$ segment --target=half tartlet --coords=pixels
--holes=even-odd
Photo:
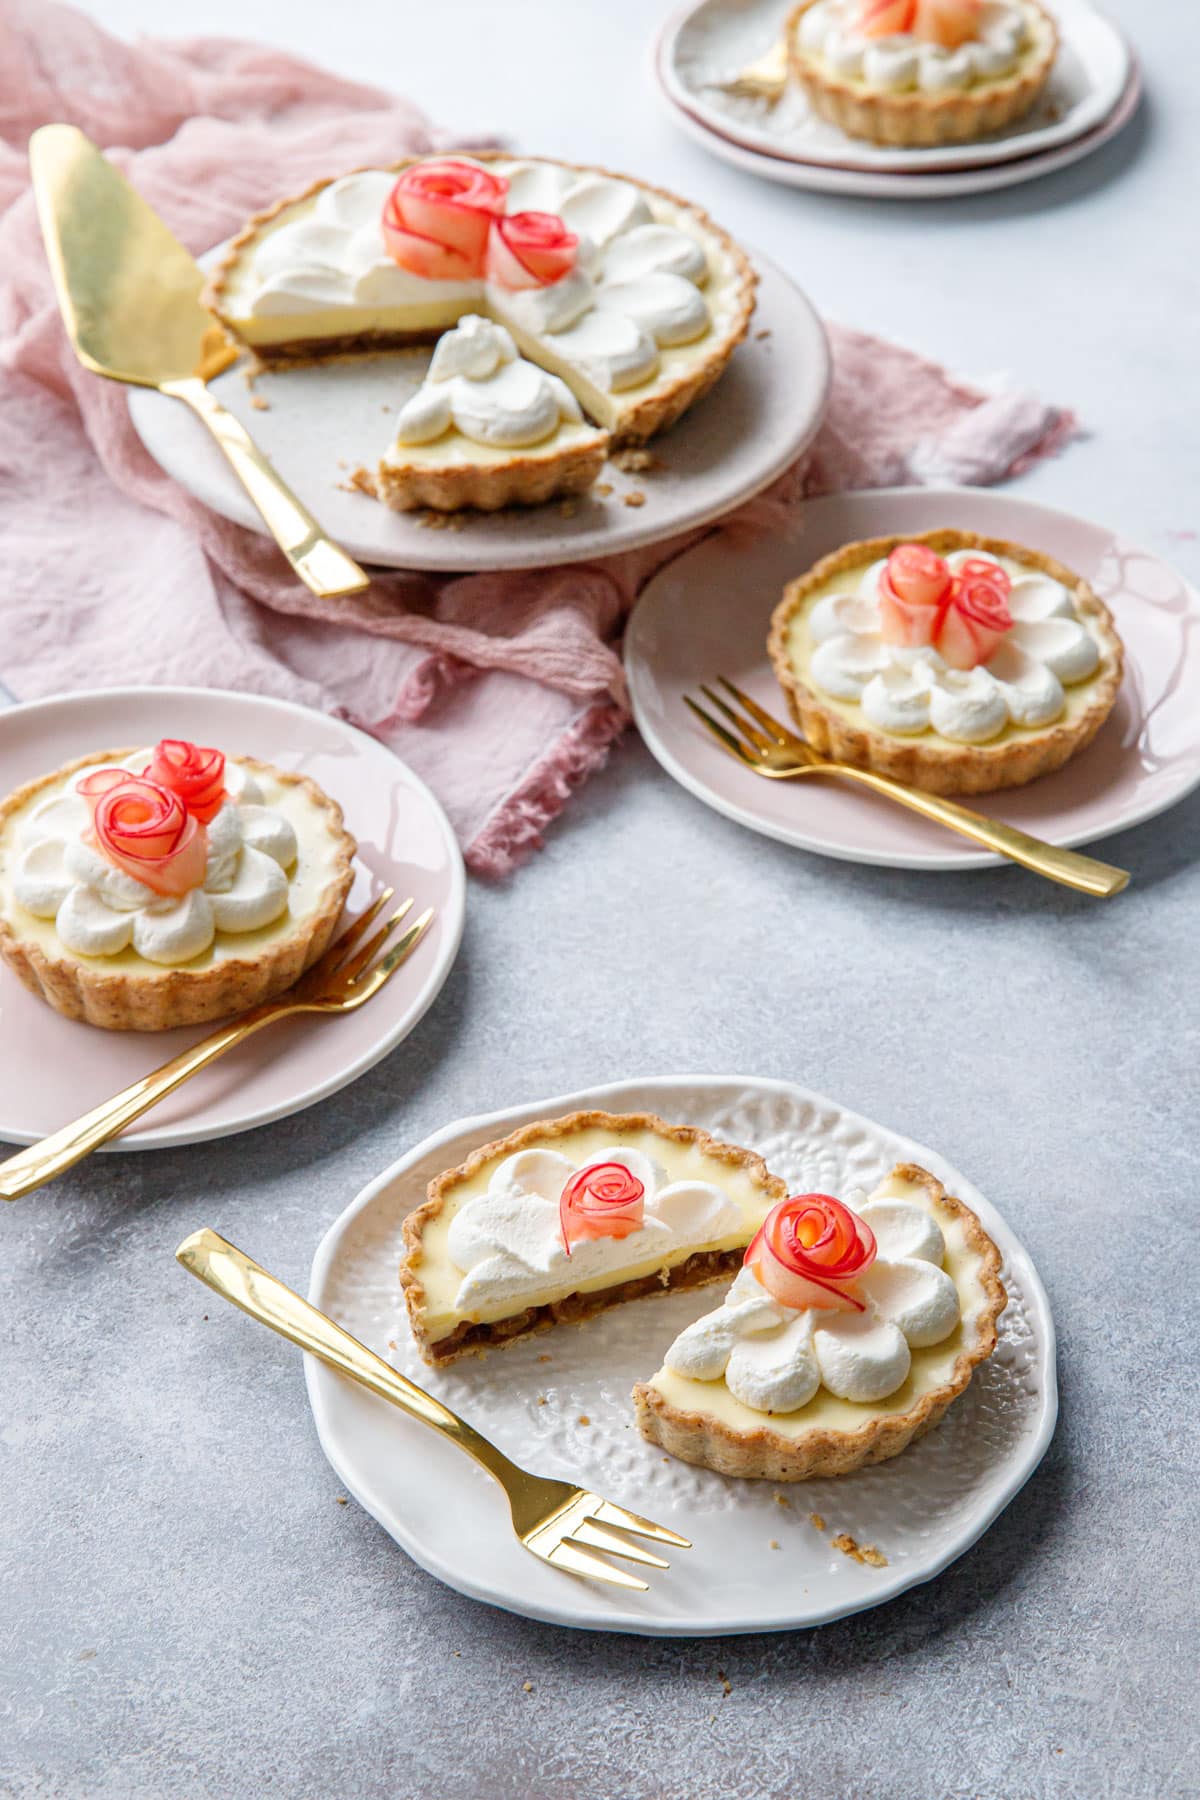
[[[341,810],[313,781],[250,757],[234,757],[178,740],[164,740],[152,749],[92,753],[22,787],[0,805],[0,954],[30,989],[67,1017],[116,1030],[162,1030],[242,1012],[290,987],[328,944],[353,878],[354,840],[344,828]]]
[[[620,1301],[730,1276],[769,1210],[787,1192],[755,1153],[715,1139],[700,1129],[669,1124],[655,1115],[580,1111],[559,1119],[537,1122],[475,1151],[466,1162],[431,1181],[426,1202],[407,1219],[401,1277],[414,1336],[425,1360],[433,1364],[506,1343],[561,1321],[576,1321]]]
[[[912,538],[890,537],[851,543],[825,557],[786,589],[772,617],[768,651],[792,713],[811,746],[821,754],[942,794],[972,794],[1018,786],[1059,768],[1092,740],[1116,703],[1124,655],[1110,613],[1086,581],[1051,556],[1013,542],[946,528]]]
[[[921,1167],[901,1163],[869,1196],[854,1194],[846,1205],[829,1195],[807,1194],[786,1199],[771,1210],[722,1306],[687,1328],[671,1347],[658,1374],[633,1390],[638,1422],[644,1437],[683,1460],[729,1475],[785,1481],[843,1474],[895,1456],[937,1423],[996,1345],[996,1321],[1006,1304],[998,1251],[973,1212]]]

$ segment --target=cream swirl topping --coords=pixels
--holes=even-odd
[[[887,642],[882,635],[877,595],[884,559],[869,565],[854,589],[827,594],[812,607],[807,623],[814,646],[810,670],[814,684],[832,697],[859,703],[870,723],[894,735],[917,735],[930,729],[951,742],[986,743],[1010,725],[1043,727],[1063,713],[1066,687],[1088,679],[1100,665],[1100,645],[1086,622],[1078,618],[1069,589],[1047,575],[1025,569],[1014,561],[970,549],[950,554],[945,560],[955,573],[968,561],[996,563],[1013,578],[1007,605],[1014,622],[987,664],[965,671],[950,668],[931,645],[916,649]]]
[[[984,0],[977,36],[951,50],[907,32],[879,37],[866,36],[855,27],[861,0],[818,0],[801,15],[798,40],[803,51],[823,61],[832,75],[890,93],[916,89],[932,93],[964,88],[1007,75],[1017,64],[1028,42],[1029,28],[1025,10],[1014,0]]]
[[[697,1381],[723,1380],[733,1397],[753,1411],[786,1414],[804,1406],[822,1386],[841,1399],[864,1403],[884,1399],[903,1385],[911,1365],[911,1350],[941,1343],[957,1327],[961,1313],[958,1289],[942,1267],[946,1246],[938,1222],[919,1204],[893,1199],[868,1200],[860,1190],[847,1201],[874,1234],[879,1253],[854,1286],[864,1311],[789,1308],[773,1297],[748,1265],[738,1273],[721,1307],[697,1320],[677,1338],[664,1359],[668,1370]]]
[[[708,255],[695,234],[656,217],[640,190],[619,178],[581,173],[553,163],[490,164],[507,178],[506,212],[530,210],[556,213],[579,238],[576,266],[565,278],[545,286],[513,292],[483,278],[458,281],[430,280],[401,268],[386,251],[380,220],[396,174],[386,170],[358,171],[326,186],[293,217],[263,231],[247,248],[235,304],[252,316],[307,315],[320,308],[345,310],[347,331],[354,331],[356,310],[365,316],[379,309],[444,309],[443,323],[481,304],[514,329],[553,339],[556,354],[607,393],[638,385],[658,374],[662,350],[694,341],[706,335],[713,321],[702,289],[709,281]]]
[[[178,898],[163,896],[112,864],[89,842],[91,813],[76,784],[94,768],[82,770],[33,808],[22,830],[11,883],[15,900],[37,918],[52,919],[62,945],[78,955],[112,957],[131,947],[146,960],[163,966],[187,962],[208,949],[218,931],[234,934],[256,930],[282,916],[289,904],[288,870],[295,865],[299,846],[290,820],[266,804],[252,772],[228,759],[225,765],[226,800],[207,827],[207,863],[203,883]],[[144,749],[117,765],[140,774],[149,764],[153,752]]]
[[[453,427],[475,442],[502,447],[532,446],[550,437],[562,421],[582,422],[581,408],[563,381],[520,357],[509,331],[490,320],[470,313],[438,341],[424,384],[400,412],[395,440],[400,446],[423,444],[437,440]]]
[[[446,1243],[450,1260],[464,1274],[454,1304],[461,1313],[500,1302],[544,1302],[557,1291],[566,1294],[592,1281],[689,1249],[713,1244],[739,1230],[742,1210],[716,1185],[693,1179],[668,1180],[662,1167],[642,1150],[617,1146],[599,1151],[588,1163],[620,1164],[644,1186],[643,1225],[624,1237],[583,1238],[573,1243],[569,1258],[562,1237],[559,1199],[580,1165],[549,1147],[526,1149],[507,1157],[492,1173],[487,1192],[466,1203],[450,1222]]]

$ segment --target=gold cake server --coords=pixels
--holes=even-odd
[[[259,450],[239,420],[215,399],[205,383],[228,367],[238,354],[199,299],[205,278],[197,263],[123,176],[75,126],[54,123],[36,130],[30,141],[30,160],[39,218],[64,322],[80,362],[98,375],[155,389],[188,405],[212,433],[295,572],[315,595],[330,597],[361,591],[369,583],[365,572],[332,541]]]

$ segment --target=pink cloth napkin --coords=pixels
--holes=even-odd
[[[38,124],[71,120],[101,144],[194,253],[229,235],[256,208],[329,172],[444,144],[410,103],[318,70],[280,51],[230,40],[122,44],[73,9],[43,0],[0,0],[0,516],[4,579],[0,589],[0,678],[21,700],[68,690],[145,683],[209,685],[289,698],[349,719],[389,743],[439,794],[475,871],[502,875],[519,861],[629,720],[617,642],[625,616],[646,579],[699,535],[597,562],[541,571],[442,578],[402,571],[379,578],[360,599],[322,603],[296,584],[270,541],[212,515],[153,464],[132,429],[122,389],[84,373],[71,354],[56,310],[28,183],[26,139]],[[807,494],[925,480],[985,484],[1055,449],[1073,433],[1072,417],[1023,392],[987,396],[909,351],[833,325],[834,381],[829,417],[804,463],[733,517],[734,529],[780,529]]]

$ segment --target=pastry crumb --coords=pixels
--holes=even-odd
[[[637,509],[645,504],[645,496],[640,490],[634,489],[623,495],[622,499],[625,506]]]
[[[545,1406],[548,1402],[547,1396],[543,1395],[539,1395],[537,1398],[537,1404],[540,1406]]]
[[[724,1671],[718,1668],[717,1673],[717,1677],[722,1686],[724,1696],[727,1697],[732,1693],[732,1685]]]
[[[644,473],[661,466],[651,452],[642,447],[634,446],[616,451],[609,459],[616,467],[626,473]]]
[[[886,1557],[874,1546],[860,1546],[850,1534],[842,1532],[831,1540],[833,1546],[850,1558],[864,1564],[878,1568],[888,1566]]]
[[[564,499],[561,503],[559,508],[560,516],[565,519],[569,519],[575,516],[578,510],[578,502],[572,499]]]
[[[387,1340],[387,1348],[394,1352],[397,1350],[397,1342],[393,1339]]]
[[[338,483],[338,487],[346,491],[358,491],[373,498],[377,498],[377,492],[375,479],[372,473],[364,467],[360,466],[350,471],[347,481]]]
[[[755,334],[756,341],[764,341],[771,338],[772,333],[770,328],[761,328]]]
[[[551,1354],[547,1353],[542,1353],[538,1355],[536,1360],[540,1363],[550,1363],[553,1359]]]
[[[265,397],[257,392],[250,393],[250,404],[253,409],[262,412],[270,410],[270,404]]]
[[[769,1548],[773,1550],[779,1550],[781,1546],[778,1540],[772,1538],[769,1542]]]
[[[613,490],[612,484],[605,482],[601,483],[597,482],[592,490],[597,496],[606,497],[612,494]]]
[[[579,1414],[577,1422],[580,1426],[589,1426],[591,1422],[589,1414]]]
[[[782,1492],[776,1491],[774,1495],[774,1499],[776,1504],[784,1508],[790,1508],[790,1498]]]
[[[348,1499],[344,1496],[336,1496],[335,1498],[337,1505],[344,1506],[348,1505]]]
[[[809,1515],[810,1522],[816,1530],[823,1532],[826,1528],[826,1522],[824,1517],[817,1512],[813,1511]]]
[[[523,1691],[526,1693],[533,1693],[533,1685],[531,1681],[527,1680],[523,1684]]]

